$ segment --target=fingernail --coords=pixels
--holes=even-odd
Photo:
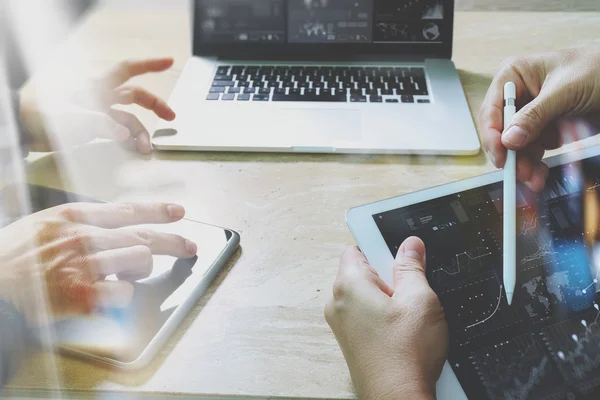
[[[170,205],[167,207],[167,211],[170,218],[175,219],[179,219],[183,218],[185,214],[185,208],[179,205]]]
[[[504,133],[502,137],[503,140],[514,146],[519,146],[523,145],[529,136],[526,130],[516,125],[509,128],[509,130]]]
[[[425,254],[416,250],[421,250],[422,245],[414,242],[418,239],[412,237],[405,240],[401,246],[399,252],[402,257],[410,258],[415,260],[419,262],[423,262]]]
[[[186,250],[188,253],[189,254],[193,256],[197,254],[197,245],[194,243],[186,239]]]

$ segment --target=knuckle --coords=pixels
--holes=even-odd
[[[532,125],[536,125],[543,121],[543,117],[544,113],[543,106],[540,102],[532,105],[521,110],[521,115],[520,115],[522,123],[527,126],[522,127],[529,131]]]
[[[149,249],[153,246],[154,242],[154,239],[152,234],[150,230],[144,229],[135,229],[135,235],[139,241],[141,245]]]
[[[65,247],[73,251],[78,254],[85,254],[89,252],[90,245],[91,239],[87,234],[77,231],[67,237],[65,241]]]
[[[138,87],[132,87],[128,89],[131,94],[130,97],[131,95],[130,101],[134,104],[138,104],[141,100],[141,95],[142,89]],[[126,118],[131,121],[131,114],[128,113]]]
[[[541,70],[543,69],[543,63],[539,62],[536,57],[532,57],[514,56],[516,57],[511,57],[505,60],[502,70],[501,75],[505,77],[515,75],[522,77],[524,81],[532,83],[538,81],[536,77],[540,75]]]
[[[79,223],[83,222],[84,218],[83,213],[81,209],[75,205],[71,204],[60,206],[58,213],[59,218],[71,222],[75,223]]]
[[[527,58],[522,56],[512,56],[507,58],[506,58],[502,64],[503,66],[503,71],[507,72],[508,71],[516,69],[518,70],[520,69],[527,68],[529,64],[529,62]]]
[[[116,205],[117,209],[117,212],[121,215],[125,217],[131,217],[135,215],[138,211],[139,208],[138,205],[131,203],[120,203]]]
[[[422,273],[423,269],[422,265],[418,261],[411,259],[406,259],[394,264],[393,269],[394,274],[415,273]]]
[[[348,314],[349,307],[347,301],[343,299],[337,299],[333,296],[326,305],[324,311],[325,318],[329,325],[332,326],[339,319]]]
[[[346,279],[338,279],[334,282],[333,287],[333,299],[335,300],[339,300],[343,299],[348,296],[348,295],[351,291],[351,286]]]
[[[37,223],[34,230],[36,243],[40,244],[46,244],[54,241],[64,236],[66,230],[64,221],[57,219],[49,219]]]

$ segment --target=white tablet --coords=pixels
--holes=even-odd
[[[174,223],[161,225],[147,225],[143,227],[160,232],[181,235],[197,243],[200,250],[195,258],[179,259],[163,255],[153,255],[153,271],[149,277],[132,283],[135,289],[131,304],[127,308],[96,310],[90,314],[58,321],[49,329],[45,327],[34,331],[34,337],[64,353],[123,369],[138,369],[146,366],[159,352],[208,288],[238,247],[240,239],[239,234],[231,230],[190,220],[184,219]],[[35,212],[66,203],[79,202],[98,202],[90,198],[42,186],[26,185],[30,200],[31,212]],[[10,186],[0,191],[0,207],[6,220],[0,220],[0,227],[19,218],[20,205],[17,186]],[[115,275],[105,278],[115,280]]]
[[[400,245],[407,237],[418,236],[425,242],[427,249],[427,278],[444,307],[449,327],[451,345],[448,361],[438,385],[439,399],[600,399],[600,309],[598,305],[600,250],[596,250],[600,221],[600,145],[546,160],[551,169],[544,192],[534,193],[523,186],[518,186],[517,241],[517,282],[513,305],[508,307],[502,285],[502,175],[501,171],[351,209],[347,214],[347,223],[360,247],[371,264],[387,283],[391,284],[393,259]]]

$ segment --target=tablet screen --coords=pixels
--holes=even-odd
[[[165,225],[146,225],[142,227],[160,232],[177,234],[186,237],[198,244],[199,249],[198,256],[191,259],[179,259],[169,256],[153,256],[153,270],[149,277],[133,283],[134,293],[131,304],[125,309],[105,309],[97,310],[90,315],[76,317],[58,322],[54,327],[56,344],[68,350],[73,350],[109,358],[126,364],[135,361],[150,344],[157,334],[173,317],[178,308],[191,298],[199,285],[203,283],[210,269],[227,246],[229,237],[224,229],[188,220],[182,220],[176,223]],[[108,276],[106,280],[116,280],[116,276]]]
[[[502,284],[502,186],[501,182],[378,214],[373,217],[391,252],[395,255],[401,243],[409,236],[419,236],[427,246],[427,278],[443,305],[449,326],[451,342],[449,360],[468,398],[475,399],[597,399],[600,395],[600,313],[598,304],[600,250],[596,244],[600,234],[600,157],[595,157],[552,168],[544,192],[534,193],[523,186],[518,187],[517,246],[517,282],[512,306],[508,306]]]

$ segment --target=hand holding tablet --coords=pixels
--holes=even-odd
[[[426,251],[423,243],[420,239],[412,237],[405,241],[398,252],[393,264],[394,274],[393,285],[386,284],[368,263],[364,255],[355,247],[348,248],[342,257],[334,289],[334,296],[326,306],[325,316],[343,350],[360,398],[381,398],[434,399],[436,395],[435,385],[440,375],[447,356],[448,342],[448,327],[438,298],[430,287],[425,276]]]
[[[394,256],[406,238],[417,235],[427,247],[427,279],[442,304],[448,325],[450,341],[448,365],[438,382],[438,399],[468,398],[477,399],[514,398],[540,399],[555,398],[596,399],[600,391],[600,362],[597,358],[584,360],[578,354],[593,354],[600,345],[599,273],[590,269],[595,265],[592,247],[583,239],[595,214],[589,210],[598,208],[597,199],[600,171],[600,145],[544,160],[551,169],[543,192],[534,192],[521,185],[516,193],[519,205],[517,217],[516,255],[520,283],[514,288],[517,301],[509,307],[502,289],[502,227],[503,175],[501,171],[355,208],[347,213],[348,225],[371,266],[387,284],[393,282]],[[532,381],[531,373],[539,374]]]

